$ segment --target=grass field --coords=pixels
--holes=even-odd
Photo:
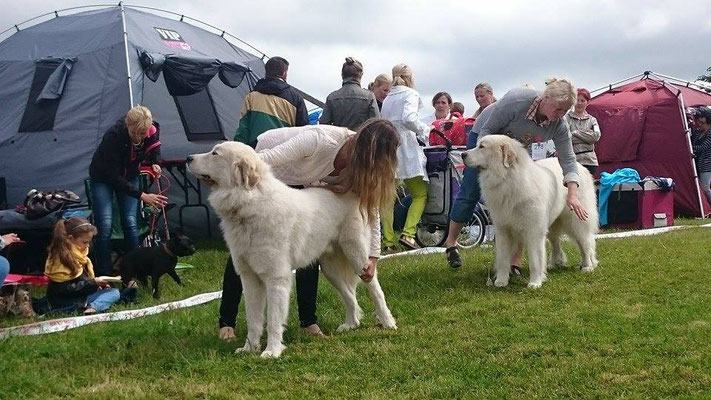
[[[577,252],[567,245],[571,267],[552,271],[541,290],[526,289],[526,278],[514,278],[508,289],[486,287],[487,268],[493,263],[492,248],[462,252],[466,263],[460,272],[450,272],[442,255],[396,258],[379,263],[380,279],[399,328],[396,332],[376,328],[368,293],[361,288],[358,296],[366,314],[362,329],[321,339],[312,338],[299,331],[294,302],[285,336],[287,349],[280,360],[262,360],[256,355],[234,355],[233,350],[244,342],[244,312],[238,318],[237,343],[223,343],[216,338],[217,302],[130,321],[97,324],[56,334],[8,339],[0,344],[0,388],[3,398],[251,398],[508,398],[711,397],[711,292],[708,285],[711,250],[709,229],[695,227],[658,236],[598,241],[599,269],[588,275],[576,270]],[[197,267],[181,273],[186,287],[180,289],[166,276],[162,302],[180,299],[196,293],[219,290],[226,252],[216,244],[186,260]],[[321,279],[318,316],[325,332],[332,333],[343,319],[343,310],[335,291]],[[158,303],[142,292],[140,307]],[[8,319],[2,325],[17,325],[30,320]]]

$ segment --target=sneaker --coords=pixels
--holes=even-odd
[[[457,270],[462,266],[462,261],[460,256],[458,247],[456,245],[446,249],[445,251],[448,263],[451,268]]]
[[[420,248],[420,247],[416,242],[414,238],[408,236],[402,235],[399,240],[398,242],[404,247],[409,250],[415,250]]]

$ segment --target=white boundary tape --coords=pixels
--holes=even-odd
[[[167,311],[199,305],[221,298],[223,291],[218,291],[201,294],[182,300],[141,309],[74,317],[45,321],[19,326],[0,329],[0,340],[16,336],[24,336],[37,335],[58,332],[100,322],[117,321],[143,317],[160,313]],[[597,234],[595,239],[607,239],[657,235],[672,231],[697,227],[706,228],[711,228],[711,223],[697,226],[678,226],[647,229],[634,231],[604,234]],[[430,247],[382,256],[381,260],[399,257],[444,253],[445,249],[441,247]]]
[[[0,329],[0,340],[15,336],[24,336],[37,335],[62,331],[90,324],[101,322],[125,320],[157,314],[166,311],[199,305],[212,301],[221,297],[222,293],[220,290],[216,292],[204,293],[182,300],[137,310],[129,310],[116,312],[65,318],[40,322],[19,326]]]

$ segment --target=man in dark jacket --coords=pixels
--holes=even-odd
[[[300,93],[286,83],[288,63],[283,57],[274,57],[269,59],[265,65],[265,78],[258,81],[253,91],[248,94],[242,109],[240,123],[234,140],[256,147],[258,136],[270,129],[308,125],[308,115],[305,103]],[[298,269],[296,273],[296,289],[300,323],[311,335],[324,336],[317,323],[316,304],[319,268],[317,262],[308,267]],[[234,330],[239,302],[242,295],[242,285],[233,265],[231,257],[229,258],[224,272],[223,289],[219,313],[219,336],[226,340],[234,339]]]
[[[328,124],[342,127],[346,127],[351,130],[355,130],[367,120],[371,118],[379,118],[380,116],[378,105],[375,97],[373,93],[361,87],[360,84],[363,73],[363,68],[361,63],[351,57],[347,57],[343,65],[341,74],[343,81],[341,88],[331,93],[327,98],[326,103],[319,121],[322,124]]]
[[[238,129],[233,140],[255,147],[259,135],[267,130],[284,127],[304,126],[309,123],[306,105],[300,93],[286,83],[288,67],[288,61],[281,57],[272,57],[265,63],[265,71],[266,77],[257,82],[253,91],[246,96],[241,112],[241,116]]]

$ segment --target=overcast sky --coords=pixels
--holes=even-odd
[[[187,15],[219,27],[243,39],[270,56],[281,55],[290,61],[289,82],[320,99],[340,86],[340,67],[345,56],[353,56],[365,65],[364,86],[379,73],[389,73],[393,65],[402,62],[409,64],[415,72],[415,85],[428,107],[434,92],[447,91],[466,106],[468,115],[474,111],[473,85],[481,81],[489,81],[499,97],[509,89],[528,83],[542,89],[544,79],[551,76],[571,78],[575,85],[593,89],[649,70],[693,81],[711,65],[711,1],[608,0],[528,1],[497,0],[491,1],[426,1],[408,0],[319,1],[315,0],[202,1],[158,0],[132,3],[160,8]],[[64,0],[49,1],[31,0],[1,0],[0,30],[38,15],[65,8],[101,2]]]

